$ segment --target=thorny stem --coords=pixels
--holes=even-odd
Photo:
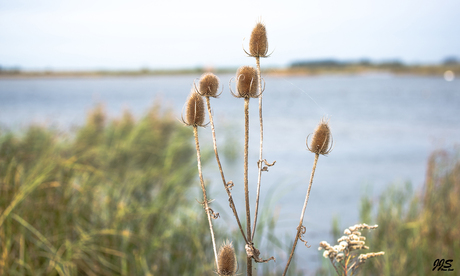
[[[206,211],[210,229],[212,240],[215,259],[217,270],[219,263],[218,265],[217,253],[214,234],[211,217],[210,211],[206,194],[206,190],[204,184],[201,167],[201,157],[199,143],[198,138],[197,125],[193,126],[196,146],[197,155],[198,169],[203,196],[203,203],[205,207],[205,211]]]
[[[246,215],[247,237],[249,243],[252,243],[251,234],[250,209],[249,200],[248,177],[248,154],[249,132],[249,98],[244,98],[245,104],[244,102],[245,124],[245,133],[244,156],[244,187],[245,193]],[[250,276],[252,275],[252,258],[248,256],[247,259],[247,275]]]
[[[298,240],[300,237],[301,233],[301,229],[303,221],[306,208],[308,201],[311,188],[316,167],[319,156],[318,152],[317,154],[316,152],[314,162],[310,179],[310,181],[305,200],[300,219],[299,225],[297,229],[297,233],[295,239],[286,267],[284,271],[283,276],[286,275],[288,268],[293,256]]]
[[[263,163],[262,159],[263,145],[263,128],[262,105],[262,89],[261,82],[260,61],[260,57],[257,56],[256,59],[258,79],[259,83],[258,82],[259,92],[259,108],[260,130],[260,151],[258,163],[258,175],[257,190],[255,210],[254,218],[254,222],[252,232],[251,240],[255,239],[254,238],[255,231],[257,222],[259,202],[260,188],[261,182],[261,178]]]
[[[233,212],[241,232],[243,237],[244,238],[246,243],[248,243],[248,241],[245,234],[240,222],[234,202],[230,191],[226,181],[224,175],[220,160],[217,149],[215,130],[213,122],[213,117],[211,111],[210,100],[208,95],[206,98],[208,112],[210,120],[210,123],[212,131],[213,142],[214,150],[217,162],[221,175],[221,176],[225,189],[227,192],[229,199],[229,204]]]

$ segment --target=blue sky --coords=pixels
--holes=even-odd
[[[243,45],[247,45],[252,28],[260,17],[266,25],[270,47],[274,51],[271,57],[262,61],[265,65],[283,66],[300,59],[335,58],[345,60],[368,58],[375,61],[398,59],[410,63],[436,63],[448,56],[460,56],[460,0],[367,0],[261,1],[222,1],[212,0],[184,1],[172,0],[168,1],[142,0],[121,1],[113,0],[18,0],[12,1],[0,0],[0,66],[7,67],[18,66],[25,69],[134,69],[145,67],[151,68],[214,67],[240,66],[250,62],[242,50]]]

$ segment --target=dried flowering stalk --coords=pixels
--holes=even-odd
[[[195,84],[195,91],[202,96],[206,98],[207,107],[212,133],[214,150],[216,158],[217,163],[220,171],[225,190],[226,190],[229,198],[229,204],[233,212],[243,237],[248,244],[248,241],[244,233],[233,199],[230,189],[232,188],[233,182],[231,181],[227,183],[224,174],[220,160],[217,148],[216,136],[215,131],[211,109],[210,101],[210,97],[217,98],[222,92],[218,95],[217,93],[219,86],[219,78],[212,73],[206,73],[201,76],[198,88]]]
[[[357,224],[344,230],[345,235],[337,240],[339,244],[332,246],[326,242],[322,241],[318,250],[325,250],[323,254],[324,258],[329,258],[338,275],[356,275],[359,268],[367,259],[384,255],[384,251],[364,254],[358,254],[354,251],[365,249],[370,249],[365,244],[366,237],[362,236],[360,230],[367,229],[374,229],[378,227],[377,225],[371,226],[364,224]]]
[[[232,95],[238,98],[244,98],[244,106],[245,128],[244,158],[244,187],[245,195],[246,217],[246,226],[247,244],[252,243],[251,236],[250,209],[249,199],[248,176],[248,156],[249,134],[249,98],[257,98],[260,94],[257,90],[258,76],[256,70],[252,67],[248,66],[244,66],[237,69],[236,80],[236,94],[230,89]],[[247,274],[252,276],[252,259],[249,255],[247,258]]]
[[[244,156],[244,184],[246,208],[247,242],[245,247],[247,254],[247,274],[252,276],[252,258],[257,262],[266,262],[274,259],[273,257],[266,260],[259,259],[259,251],[254,246],[252,242],[250,215],[249,193],[248,184],[248,156],[249,134],[249,99],[259,97],[263,91],[257,92],[258,75],[257,72],[253,67],[248,66],[244,66],[237,69],[236,82],[236,95],[230,88],[232,95],[238,98],[244,98],[245,102],[244,106],[245,122],[245,133]]]
[[[262,104],[262,90],[263,92],[260,65],[260,57],[268,57],[268,42],[266,29],[264,24],[259,21],[253,29],[250,39],[249,46],[249,53],[244,50],[248,56],[256,58],[257,72],[258,77],[259,103],[259,110],[260,132],[260,147],[258,165],[258,175],[257,190],[255,210],[254,221],[253,225],[252,232],[251,240],[253,240],[257,223],[258,211],[259,204],[260,192],[261,179],[262,171],[268,171],[268,166],[273,166],[276,161],[270,164],[265,160],[263,158],[263,127]],[[266,166],[263,166],[264,162]]]
[[[198,133],[197,126],[203,127],[205,126],[204,122],[205,118],[204,103],[202,97],[192,89],[192,91],[187,101],[186,106],[186,115],[185,120],[182,115],[182,121],[185,125],[193,127],[196,147],[197,155],[197,163],[200,181],[201,186],[203,194],[203,205],[206,212],[209,224],[213,246],[215,258],[216,265],[218,269],[219,267],[217,253],[214,234],[211,216],[215,219],[220,215],[215,213],[209,206],[209,202],[207,198],[206,191],[202,174],[201,157],[199,144],[198,137]]]
[[[316,128],[314,132],[312,141],[310,146],[308,146],[308,136],[307,139],[307,147],[311,152],[315,153],[315,157],[308,188],[302,211],[299,224],[293,246],[286,266],[284,271],[283,276],[286,275],[289,266],[295,251],[296,245],[300,238],[307,246],[307,241],[302,240],[301,235],[305,233],[305,227],[302,225],[303,223],[304,216],[308,201],[313,180],[316,168],[319,155],[326,155],[332,151],[332,137],[328,123],[328,119],[322,118],[320,122]]]

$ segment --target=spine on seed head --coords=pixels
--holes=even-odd
[[[260,22],[258,22],[254,28],[251,34],[249,45],[249,51],[252,57],[266,57],[268,50],[268,43],[265,25]]]
[[[185,124],[195,126],[203,126],[203,125],[205,118],[205,108],[203,98],[197,93],[192,89],[192,91],[187,101],[186,106],[186,113]]]
[[[218,255],[218,275],[225,276],[235,275],[237,271],[237,260],[234,248],[233,247],[232,243],[227,240],[220,248]]]
[[[237,89],[237,96],[239,97],[248,98],[253,97],[251,98],[256,98],[259,96],[257,92],[258,86],[258,77],[256,69],[250,66],[241,66],[237,71],[236,79],[237,83],[236,87]]]
[[[216,97],[219,85],[219,80],[217,76],[216,76],[212,73],[207,73],[203,74],[200,80],[199,87],[199,93],[203,96]]]

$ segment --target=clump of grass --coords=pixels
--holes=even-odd
[[[456,271],[455,262],[460,259],[460,218],[457,213],[460,208],[460,200],[458,196],[460,192],[460,162],[456,154],[445,151],[436,151],[431,154],[427,166],[425,184],[422,192],[413,194],[410,183],[404,186],[393,186],[383,193],[377,202],[365,197],[362,201],[361,218],[370,218],[374,217],[373,221],[379,225],[379,231],[368,237],[367,243],[374,248],[380,248],[386,252],[384,258],[374,261],[372,266],[365,266],[362,270],[365,275],[429,275],[433,273],[435,260],[452,260]],[[377,213],[373,215],[373,206],[377,207]]]
[[[204,218],[192,207],[194,199],[189,197],[190,187],[197,185],[192,180],[196,175],[196,158],[188,131],[179,125],[170,111],[163,110],[156,104],[146,115],[137,120],[127,111],[121,118],[109,118],[100,106],[91,111],[85,124],[71,133],[61,134],[43,127],[31,126],[24,134],[1,131],[0,140],[0,275],[186,275],[192,271],[196,274],[205,275],[214,269],[205,257],[213,251],[207,245],[210,240]]]

